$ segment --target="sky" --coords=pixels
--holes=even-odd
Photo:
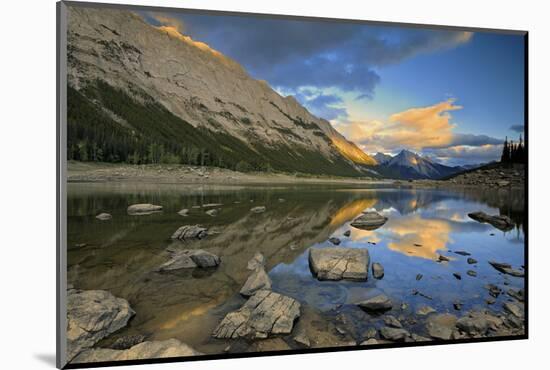
[[[182,34],[204,43],[237,61],[256,79],[265,80],[281,95],[295,97],[314,115],[329,120],[338,131],[368,153],[396,154],[404,148],[448,165],[475,164],[499,159],[505,137],[516,140],[524,129],[524,41],[522,35],[456,31],[324,21],[247,17],[232,15],[210,15],[143,12],[142,17],[153,26],[173,26]]]

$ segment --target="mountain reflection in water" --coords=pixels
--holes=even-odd
[[[419,297],[409,295],[412,289],[422,289],[434,297],[431,305],[445,309],[455,298],[463,301],[467,309],[483,302],[484,284],[498,273],[485,262],[492,259],[507,262],[517,266],[523,264],[523,192],[496,190],[374,189],[305,186],[283,187],[190,187],[171,185],[117,184],[68,184],[68,282],[81,289],[103,289],[128,300],[137,315],[119,335],[141,333],[153,340],[176,338],[204,352],[211,353],[222,350],[225,346],[212,340],[210,334],[224,315],[245,301],[237,294],[250,273],[246,268],[247,261],[258,251],[266,257],[266,269],[273,281],[273,290],[296,298],[309,307],[323,311],[333,308],[338,304],[353,303],[379,291],[407,302],[414,307],[422,303]],[[341,247],[368,248],[372,261],[382,263],[385,269],[384,279],[364,282],[319,282],[312,276],[308,266],[308,247],[328,247],[331,235],[342,239]],[[222,264],[214,270],[181,270],[161,274],[153,270],[167,260],[167,249],[204,249],[221,256]],[[509,215],[517,225],[516,229],[506,233],[467,218],[467,213],[475,211]],[[184,243],[170,241],[170,234],[184,224],[200,224],[215,232],[203,240]],[[367,209],[374,209],[388,217],[388,222],[377,230],[367,231],[351,228],[348,223]],[[126,207],[134,203],[162,204],[164,212],[145,216],[127,216]],[[456,281],[451,272],[475,268],[479,278]],[[467,265],[464,257],[453,254],[451,250],[467,250],[480,262],[475,266]],[[221,203],[219,214],[215,218],[205,214],[201,204]],[[453,258],[453,266],[434,262],[439,253]],[[114,218],[109,221],[98,221],[94,216],[101,212],[110,212]],[[259,214],[249,212],[253,206],[266,206],[266,212]],[[522,288],[523,281],[512,280],[509,286]],[[183,208],[189,209],[189,216],[183,217],[176,213]],[[420,282],[414,278],[420,272],[424,277]],[[348,230],[352,230],[349,238],[342,235]]]

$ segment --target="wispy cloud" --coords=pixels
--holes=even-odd
[[[521,125],[514,125],[510,126],[510,130],[514,131],[518,133],[524,133],[524,130],[525,128],[523,124],[519,124]]]

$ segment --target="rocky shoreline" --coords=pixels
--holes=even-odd
[[[463,303],[459,301],[444,309],[432,307],[430,292],[414,290],[409,294],[423,298],[426,304],[413,310],[402,297],[394,297],[381,292],[366,299],[335,307],[327,312],[321,312],[298,300],[273,290],[271,280],[265,269],[266,258],[258,252],[248,261],[243,261],[243,267],[251,272],[238,293],[244,300],[240,307],[227,311],[210,335],[213,343],[223,343],[226,352],[233,353],[248,351],[274,351],[304,348],[321,348],[341,346],[372,346],[377,344],[459,340],[505,336],[520,336],[525,334],[524,289],[508,288],[509,279],[524,279],[523,266],[513,266],[505,262],[489,261],[490,265],[500,273],[501,281],[488,281],[486,287],[486,306],[463,311]],[[167,357],[194,356],[203,354],[175,338],[159,341],[150,339],[144,333],[120,336],[116,334],[130,322],[135,313],[126,300],[103,290],[78,290],[71,286],[68,290],[68,359],[76,363]],[[360,282],[370,279],[384,279],[384,265],[370,259],[368,250],[341,247],[342,239],[350,236],[349,229],[340,237],[329,237],[332,247],[309,249],[309,265],[313,276],[320,280]],[[159,274],[182,269],[215,269],[225,261],[207,250],[191,248],[193,241],[208,238],[209,230],[198,225],[182,225],[171,237],[186,249],[167,248],[167,261],[153,271]],[[350,225],[358,229],[373,230],[383,226],[388,219],[374,211],[369,211],[357,217]],[[459,250],[437,255],[433,263],[450,264],[458,255],[474,267],[479,262],[467,251]],[[508,220],[496,215],[475,212],[469,215],[475,221],[506,230]],[[158,211],[160,206],[148,204],[129,205],[129,215],[148,214],[150,210]],[[115,340],[107,347],[97,345],[109,337]],[[464,277],[462,272],[455,271],[451,273],[458,281]],[[463,273],[477,279],[477,273],[471,269]],[[416,281],[421,280],[424,276],[417,274]],[[138,208],[144,212],[135,213]]]

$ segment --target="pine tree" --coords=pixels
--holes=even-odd
[[[511,158],[510,157],[510,147],[507,138],[507,136],[504,142],[503,149],[501,157],[501,162],[504,163],[509,163]]]

